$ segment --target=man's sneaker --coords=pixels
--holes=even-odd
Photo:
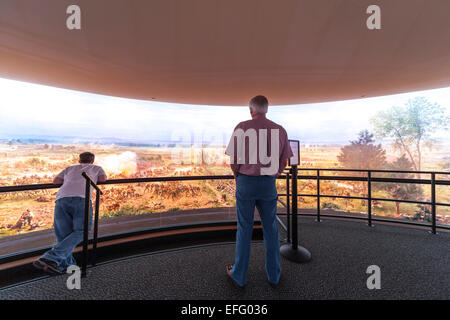
[[[60,271],[56,262],[43,258],[39,258],[41,259],[36,260],[33,262],[33,266],[36,268],[52,275],[59,275],[63,273]]]
[[[246,285],[242,286],[241,286],[232,278],[231,271],[233,267],[233,264],[230,264],[226,265],[226,271],[228,278],[233,284],[236,287],[240,289],[244,288],[245,286]]]
[[[270,286],[274,288],[277,287],[278,287],[279,283],[280,284],[282,277],[283,276],[280,276],[278,284],[277,282],[276,284],[269,281],[268,282]]]

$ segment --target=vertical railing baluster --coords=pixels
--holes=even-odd
[[[96,202],[95,209],[94,228],[93,244],[92,261],[92,265],[95,266],[96,264],[97,243],[98,241],[98,230],[99,212],[100,196],[100,192],[98,191],[96,191]]]
[[[432,226],[431,224],[433,234],[436,234],[436,185],[435,173],[431,173],[431,198],[432,218]]]
[[[87,273],[88,250],[88,242],[89,222],[90,200],[90,181],[86,178],[86,182],[85,197],[84,220],[83,241],[82,262],[82,277],[86,277]]]
[[[320,169],[317,169],[317,221],[319,222],[321,221],[320,216],[320,208],[321,204],[320,203]]]
[[[371,226],[372,226],[372,200],[371,181],[371,172],[369,169],[367,172],[368,190],[367,198],[368,208],[368,225]]]
[[[287,220],[287,241],[290,242],[291,242],[291,225],[290,206],[290,172],[289,170],[286,174],[286,192],[287,196],[286,200]]]

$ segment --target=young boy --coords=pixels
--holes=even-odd
[[[57,243],[54,247],[33,263],[35,267],[51,274],[60,274],[65,272],[70,265],[77,265],[72,253],[76,246],[83,240],[84,218],[85,190],[85,180],[81,173],[85,172],[92,178],[95,183],[106,181],[107,177],[103,169],[99,166],[93,165],[95,159],[95,155],[89,152],[85,152],[79,155],[79,164],[68,167],[56,176],[53,181],[54,184],[62,184],[56,196],[54,218],[54,229]],[[91,229],[92,219],[92,205],[91,203],[89,222],[89,229]]]

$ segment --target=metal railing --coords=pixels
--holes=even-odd
[[[435,234],[437,229],[445,229],[450,230],[450,225],[437,225],[436,218],[436,207],[441,206],[450,207],[450,203],[440,203],[436,201],[436,186],[450,186],[450,180],[437,180],[435,175],[450,175],[450,172],[418,171],[368,170],[305,168],[294,168],[302,172],[315,172],[314,176],[310,174],[296,175],[295,186],[291,167],[286,173],[278,179],[286,179],[286,193],[280,193],[279,197],[286,197],[286,202],[279,200],[286,209],[286,213],[281,215],[287,215],[287,224],[282,226],[287,232],[287,242],[297,243],[297,238],[294,226],[297,225],[298,197],[317,197],[317,214],[298,213],[299,216],[315,216],[318,222],[324,217],[366,220],[371,227],[374,221],[431,227],[431,232]],[[93,249],[91,262],[95,266],[98,237],[99,207],[101,191],[98,185],[107,185],[141,183],[181,181],[224,180],[235,179],[232,175],[184,176],[137,178],[127,179],[113,179],[95,184],[87,174],[82,174],[86,180],[86,199],[90,198],[91,187],[96,190],[96,199],[94,217]],[[372,201],[387,201],[422,204],[431,206],[431,224],[395,219],[374,218],[372,212]],[[430,201],[407,200],[373,197],[372,188],[374,183],[411,183],[423,185],[430,185],[430,191],[431,197]],[[322,198],[334,198],[364,200],[368,202],[366,217],[332,214],[325,214],[321,212],[321,202]],[[322,194],[320,181],[350,181],[367,183],[367,196],[349,196]],[[0,186],[0,193],[40,190],[59,188],[61,186],[49,183],[45,184],[22,185],[16,186]],[[86,268],[88,261],[88,230],[90,204],[87,200],[85,206],[85,221],[83,239],[83,250],[82,273],[86,274]],[[296,192],[298,180],[316,180],[316,194],[305,194]],[[414,178],[401,178],[375,177],[374,173],[430,175],[430,179]],[[349,172],[364,173],[366,176],[356,176],[324,175],[323,172]],[[295,210],[296,215],[292,214]]]
[[[344,169],[297,168],[298,171],[308,172],[315,172],[315,175],[298,175],[298,180],[316,180],[316,194],[308,194],[300,193],[296,195],[299,197],[317,197],[316,214],[317,221],[321,221],[321,217],[346,218],[367,220],[369,226],[372,226],[373,221],[404,224],[430,227],[433,234],[435,234],[438,228],[450,230],[450,226],[436,224],[436,207],[441,206],[450,207],[450,203],[441,203],[436,201],[436,186],[450,186],[450,180],[437,180],[435,175],[450,175],[450,172],[428,171],[407,171],[385,170]],[[381,201],[418,204],[427,205],[431,206],[431,223],[427,224],[423,223],[393,219],[374,218],[372,214],[372,203],[375,201]],[[418,184],[423,185],[430,185],[430,201],[411,200],[407,199],[379,198],[373,196],[372,189],[374,183]],[[331,198],[346,199],[363,200],[367,201],[367,218],[361,217],[325,214],[321,213],[321,198]],[[320,181],[344,181],[363,182],[367,183],[367,196],[349,196],[322,194],[320,190]],[[374,177],[374,173],[430,175],[430,179],[414,178],[402,178]],[[322,172],[348,172],[365,173],[363,177],[357,176],[323,175]],[[299,215],[309,215],[300,212]]]
[[[94,267],[96,264],[96,255],[98,239],[98,227],[99,215],[100,197],[103,193],[93,180],[87,173],[83,172],[82,175],[85,179],[85,195],[84,218],[83,241],[82,260],[82,264],[81,273],[82,277],[86,277],[87,273],[88,253],[88,238],[90,217],[91,201],[91,185],[96,191],[95,209],[94,216],[94,224],[93,247],[92,254],[91,263]]]

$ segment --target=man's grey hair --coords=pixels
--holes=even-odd
[[[268,107],[269,103],[266,97],[261,95],[259,95],[252,98],[249,103],[249,106],[255,113],[264,114],[268,112]]]

